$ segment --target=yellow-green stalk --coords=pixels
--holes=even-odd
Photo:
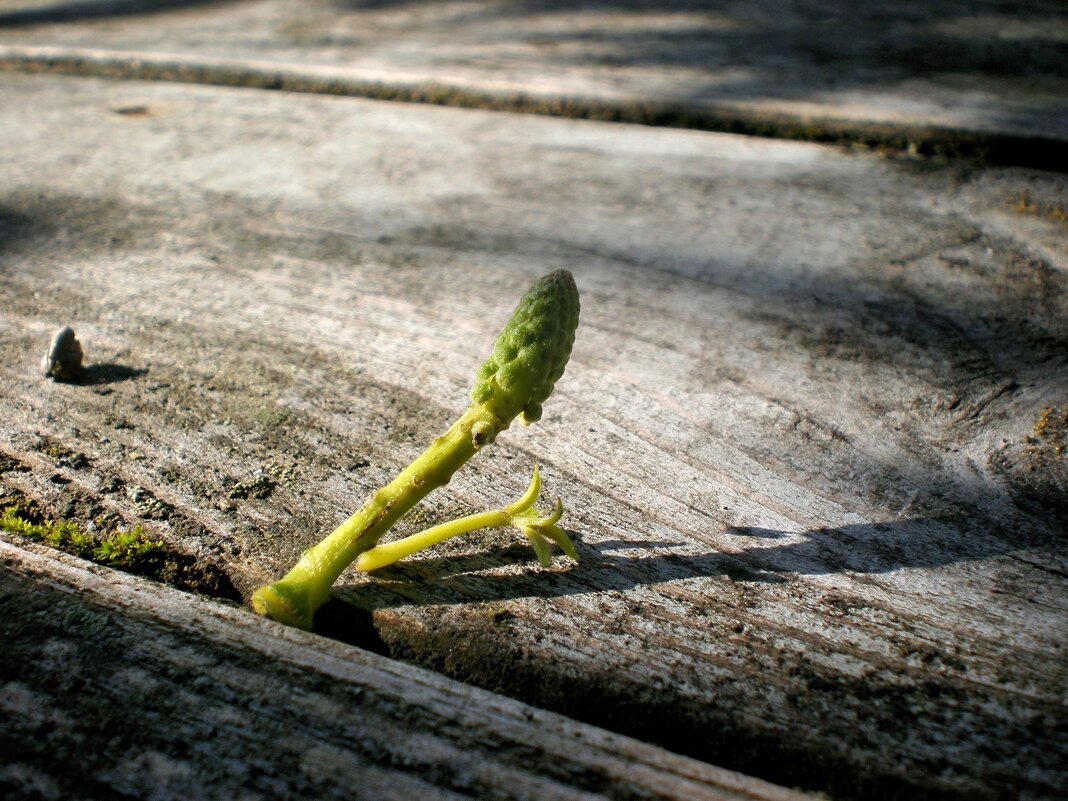
[[[556,542],[567,555],[578,562],[578,556],[568,537],[557,524],[564,512],[562,502],[558,498],[554,510],[549,516],[540,516],[533,507],[540,493],[541,485],[539,469],[535,467],[531,482],[524,494],[514,502],[500,509],[466,516],[443,523],[399,540],[377,546],[361,554],[356,561],[356,569],[364,571],[372,571],[389,565],[420,551],[459,535],[486,528],[513,526],[526,536],[533,546],[543,568],[550,566],[549,540]]]
[[[320,543],[307,551],[283,579],[257,590],[251,598],[255,611],[291,625],[311,629],[315,611],[325,602],[336,579],[360,554],[371,549],[396,521],[434,489],[446,485],[457,470],[480,449],[494,440],[518,415],[527,425],[540,419],[543,404],[564,371],[571,352],[579,315],[579,298],[572,274],[560,269],[538,280],[526,293],[496,341],[492,356],[480,367],[471,394],[472,404],[444,434],[436,439],[429,448]]]

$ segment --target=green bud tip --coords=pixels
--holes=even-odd
[[[487,407],[503,420],[508,422],[521,413],[524,424],[534,423],[541,417],[542,405],[563,373],[570,356],[578,323],[580,306],[577,288],[572,274],[565,270],[557,270],[538,280],[526,293],[495,342],[493,354],[479,369],[476,382],[471,391],[472,400]]]

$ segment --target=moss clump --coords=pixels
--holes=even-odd
[[[267,431],[283,427],[290,422],[292,416],[290,411],[286,409],[274,406],[261,406],[254,411],[252,416],[254,424],[260,429]]]
[[[67,521],[54,521],[45,519],[36,504],[26,499],[22,499],[14,504],[5,506],[0,517],[0,529],[4,530],[67,552],[83,558],[91,558],[98,541],[92,535],[84,531],[75,523]]]
[[[263,500],[269,498],[279,485],[291,484],[298,476],[297,468],[293,465],[285,466],[268,461],[262,468],[258,469],[250,480],[237,483],[229,490],[229,497],[235,499],[254,499]]]
[[[120,521],[113,513],[98,514],[91,522],[52,518],[35,501],[16,491],[0,494],[0,530],[5,531],[103,565],[150,578],[181,589],[232,601],[239,601],[241,597],[225,572],[217,565],[201,562],[192,556],[149,536],[139,525],[125,532],[118,528]]]
[[[0,516],[0,529],[98,563],[146,575],[159,575],[170,557],[164,541],[150,538],[139,526],[126,532],[114,531],[104,536],[98,536],[82,528],[73,521],[48,519],[33,501],[25,498],[16,498],[13,503],[5,505]]]
[[[250,480],[236,484],[229,490],[229,497],[233,499],[253,499],[264,500],[271,496],[276,486],[276,482],[266,474],[261,474]]]
[[[106,565],[134,572],[155,574],[162,568],[168,556],[163,540],[151,540],[139,526],[130,531],[114,533],[110,538],[102,540],[93,550],[93,560]]]

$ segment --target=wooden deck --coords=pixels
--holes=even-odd
[[[18,796],[161,797],[334,797],[358,785],[357,797],[791,798],[790,786],[839,798],[1056,798],[1068,781],[1068,547],[1068,411],[1068,184],[1062,174],[737,136],[215,86],[3,73],[0,84],[0,493],[97,532],[141,524],[185,565],[167,587],[3,537],[0,586],[5,605],[0,705],[5,711],[0,786]],[[277,575],[399,470],[462,411],[474,372],[515,302],[534,278],[560,266],[575,273],[584,307],[572,361],[537,426],[511,429],[397,528],[400,533],[514,499],[540,463],[547,496],[561,496],[581,563],[558,556],[547,570],[506,531],[473,535],[371,576],[346,572],[312,635],[285,630],[234,604]],[[38,369],[53,331],[74,326],[89,364],[79,382],[52,383]]]

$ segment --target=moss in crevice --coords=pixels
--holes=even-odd
[[[47,519],[35,503],[25,498],[5,498],[0,515],[0,529],[23,537],[30,540],[48,545],[83,558],[92,558],[99,541],[90,533],[85,531],[75,523],[70,521],[58,521]]]
[[[99,531],[84,527],[74,520],[52,518],[33,500],[19,493],[7,493],[0,497],[0,529],[27,539],[106,566],[143,576],[183,589],[222,599],[240,600],[240,596],[227,575],[216,566],[201,564],[192,556],[177,550],[161,539],[153,539],[139,525],[127,531],[107,527],[110,521],[102,517],[93,522],[100,525]]]
[[[115,530],[103,535],[84,529],[75,521],[50,519],[32,499],[15,497],[7,500],[0,514],[0,529],[98,563],[145,575],[157,575],[170,554],[163,541],[149,537],[140,526],[124,531]]]

